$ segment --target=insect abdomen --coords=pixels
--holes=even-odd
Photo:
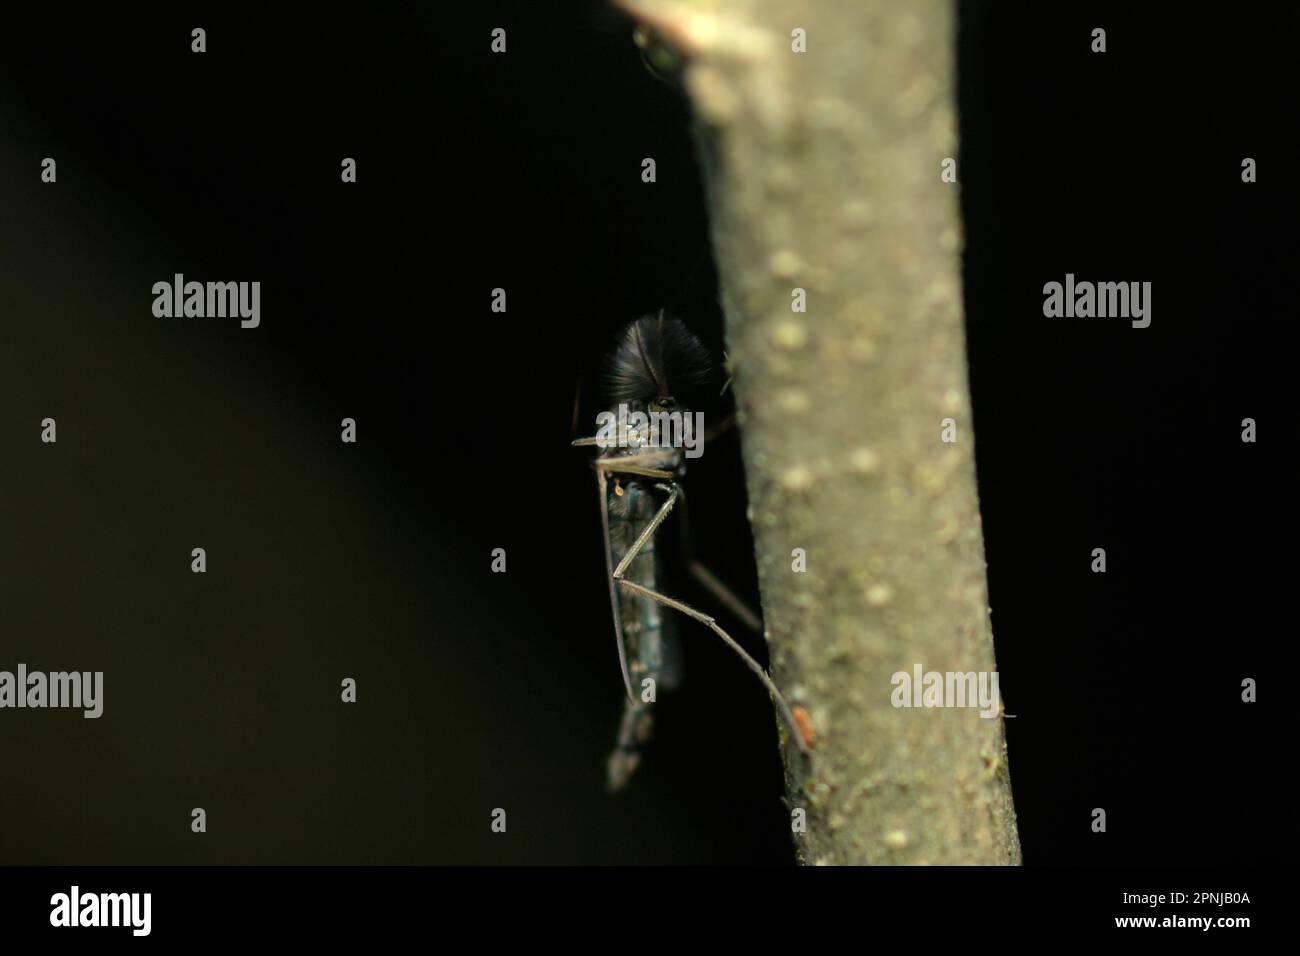
[[[609,790],[622,789],[640,761],[640,749],[651,738],[653,723],[651,710],[658,691],[664,664],[663,624],[660,605],[625,590],[619,590],[618,602],[634,697],[625,701],[616,744],[606,766]],[[610,492],[610,530],[612,558],[616,566],[645,529],[657,508],[654,496],[634,482]],[[656,563],[652,536],[623,573],[626,579],[652,590],[656,589]]]

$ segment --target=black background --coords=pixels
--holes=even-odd
[[[219,4],[14,17],[0,35],[0,529],[0,668],[106,671],[105,717],[90,722],[69,711],[0,712],[0,863],[781,863],[793,860],[769,703],[750,675],[702,630],[686,630],[688,683],[658,708],[657,739],[628,793],[609,798],[601,787],[622,693],[602,576],[595,493],[584,455],[568,447],[575,386],[623,322],[665,304],[678,310],[719,354],[723,339],[702,197],[682,99],[643,68],[626,22],[600,3],[250,7]],[[1274,611],[1289,571],[1280,447],[1294,435],[1293,410],[1281,400],[1294,346],[1296,15],[1281,3],[1198,9],[1181,4],[1034,6],[962,3],[959,52],[966,302],[981,500],[1017,811],[1027,864],[1201,864],[1275,861],[1279,648],[1295,627]],[[717,444],[689,477],[697,545],[720,576],[757,598],[735,440]],[[1070,272],[1082,279],[1153,282],[1153,325],[1044,319],[1041,286]],[[196,280],[261,280],[263,324],[153,318],[151,285],[179,271]],[[358,419],[359,444],[339,443],[341,417]],[[1258,678],[1262,701],[1243,706],[1239,682]],[[338,702],[342,677],[358,679],[359,703]],[[39,421],[58,419],[58,445],[40,444]],[[358,160],[358,184],[339,183],[341,157]],[[208,574],[190,573],[190,548],[207,548]],[[1088,52],[1092,27],[1108,29],[1108,53]],[[58,159],[58,184],[39,182],[42,157]],[[190,833],[190,808],[207,809],[209,833]],[[508,574],[489,573],[492,548],[508,549]],[[506,27],[509,53],[491,55],[489,32]],[[1107,548],[1108,574],[1089,573],[1092,548]],[[489,833],[492,808],[508,810],[508,834]],[[1243,417],[1259,422],[1259,444],[1238,440]],[[1259,161],[1259,183],[1240,182],[1242,157]],[[192,27],[207,29],[208,53],[190,53]],[[508,290],[508,313],[489,311],[492,288]],[[658,183],[639,181],[644,156],[657,158]],[[1088,828],[1097,806],[1109,813],[1104,837]]]

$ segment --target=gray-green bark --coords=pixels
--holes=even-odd
[[[941,160],[956,156],[954,14],[951,0],[620,0],[622,5],[686,58],[686,90],[715,147],[707,173],[773,677],[791,703],[805,707],[817,732],[816,752],[807,763],[787,745],[788,802],[807,811],[807,832],[794,838],[805,863],[1003,864],[1020,862],[1001,717],[981,719],[977,708],[897,709],[891,701],[895,672],[995,671],[975,473],[962,318],[958,186],[940,181]],[[806,30],[807,53],[791,50],[795,29]],[[795,548],[806,551],[807,572],[791,570]],[[806,290],[806,313],[792,309],[795,288]],[[954,420],[956,441],[941,441],[944,419]]]

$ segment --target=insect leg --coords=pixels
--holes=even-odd
[[[611,548],[609,525],[609,509],[607,491],[607,479],[604,471],[597,469],[598,486],[604,550],[609,581],[609,590],[616,634],[616,642],[621,672],[624,680],[627,696],[630,702],[635,699],[628,665],[620,611],[618,605]]]
[[[731,429],[735,427],[736,417],[734,413],[728,415],[719,422],[706,429],[703,436],[703,440],[705,444],[712,442],[728,433]]]
[[[579,418],[581,402],[582,382],[582,377],[579,372],[576,381],[570,436],[574,436],[578,434]]]
[[[598,473],[612,472],[634,474],[667,480],[673,478],[673,472],[651,466],[664,463],[664,454],[657,449],[652,451],[614,458],[596,458],[595,465]]]
[[[656,486],[668,489],[669,494],[667,499],[636,540],[613,571],[612,576],[614,580],[621,580],[628,566],[667,517],[681,493],[680,489],[676,484]]]
[[[752,656],[710,617],[682,602],[623,578],[627,566],[666,518],[680,495],[680,488],[673,484],[669,486],[669,497],[612,573],[612,582],[618,586],[680,612],[706,625],[732,649],[758,677],[774,700],[801,751],[806,754],[810,750],[801,726],[796,720],[784,698],[769,676]]]
[[[810,752],[803,730],[795,718],[784,698],[758,662],[710,617],[679,601],[628,580],[620,578],[617,582],[619,586],[678,611],[706,625],[716,634],[739,656],[761,681],[776,703],[800,750],[806,754]]]
[[[691,543],[689,513],[685,491],[677,486],[680,502],[679,514],[680,542],[684,563],[691,575],[753,633],[763,634],[762,622],[756,613],[695,557]]]

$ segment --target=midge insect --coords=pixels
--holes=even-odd
[[[763,668],[712,617],[658,591],[654,536],[676,505],[685,513],[685,494],[679,482],[686,470],[685,456],[665,432],[627,425],[623,420],[615,444],[598,437],[577,439],[572,445],[603,447],[595,462],[608,582],[619,660],[627,695],[615,747],[607,762],[607,783],[610,790],[622,789],[640,761],[640,747],[649,741],[652,729],[651,705],[658,689],[674,687],[678,679],[675,649],[662,618],[661,607],[671,608],[707,626],[737,654],[767,688],[800,750],[806,753],[812,748],[812,728],[805,711],[796,717]],[[708,384],[710,364],[707,350],[682,322],[661,312],[637,319],[624,329],[604,373],[609,402],[648,416],[690,414],[679,398]],[[761,632],[761,626],[752,613],[699,563],[687,557],[687,569],[742,620]]]

